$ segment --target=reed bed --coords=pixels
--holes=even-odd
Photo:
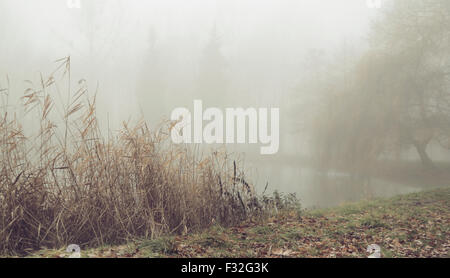
[[[37,121],[35,135],[26,135],[19,121],[12,113],[8,113],[8,106],[4,101],[0,118],[0,254],[21,254],[41,248],[59,248],[74,243],[84,246],[96,246],[121,243],[134,238],[155,238],[165,234],[180,234],[205,228],[213,224],[231,225],[262,212],[262,207],[252,186],[247,182],[239,161],[223,151],[215,151],[208,155],[201,155],[189,146],[171,144],[170,131],[174,123],[168,121],[152,132],[143,120],[131,125],[125,122],[119,132],[103,136],[97,119],[95,97],[90,97],[83,80],[78,83],[76,90],[70,90],[70,57],[56,61],[60,64],[56,71],[46,78],[42,77],[36,87],[31,82],[22,99],[25,112],[33,114],[33,119]],[[68,95],[62,108],[55,103],[55,92],[59,92],[59,82],[66,82]],[[9,87],[1,88],[2,99],[9,94]],[[56,78],[57,73],[63,76]]]

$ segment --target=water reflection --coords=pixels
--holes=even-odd
[[[256,182],[258,192],[263,192],[267,181],[269,184],[266,195],[276,190],[285,193],[295,193],[301,201],[303,207],[311,208],[316,207],[330,207],[339,205],[343,203],[375,198],[380,197],[389,197],[401,194],[406,194],[421,191],[420,187],[407,185],[379,179],[355,176],[346,173],[334,172],[333,171],[325,172],[296,165],[282,164],[274,163],[270,164],[257,165],[251,174]]]

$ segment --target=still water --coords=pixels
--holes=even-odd
[[[322,172],[314,169],[292,164],[280,164],[274,163],[257,165],[251,170],[250,174],[255,182],[258,193],[262,193],[268,183],[266,194],[270,194],[276,190],[284,194],[295,193],[304,208],[320,208],[336,206],[344,203],[370,199],[381,197],[390,197],[401,194],[407,194],[423,190],[417,186],[410,186],[379,179],[370,178],[355,177],[345,173],[333,172]]]

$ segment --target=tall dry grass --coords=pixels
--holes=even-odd
[[[130,127],[126,122],[118,134],[103,136],[97,120],[95,97],[90,98],[82,80],[74,93],[70,88],[70,57],[58,61],[59,65],[56,71],[48,78],[41,77],[39,84],[26,90],[23,99],[25,111],[32,114],[37,121],[36,134],[27,137],[19,122],[7,109],[8,105],[4,105],[0,118],[0,254],[22,253],[40,248],[58,248],[73,243],[83,246],[121,243],[127,239],[139,237],[153,238],[170,233],[183,233],[204,228],[215,222],[224,225],[230,225],[256,213],[261,207],[251,185],[247,183],[240,165],[224,152],[216,151],[207,156],[199,156],[195,150],[185,145],[173,145],[170,141],[170,129],[174,123],[167,122],[155,131],[151,132],[143,120]],[[59,111],[60,118],[55,117],[57,108],[54,94],[58,91],[58,83],[68,81],[67,101]],[[62,72],[64,81],[57,81],[56,74]],[[4,87],[0,93],[7,97],[9,89]]]

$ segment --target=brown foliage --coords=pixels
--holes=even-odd
[[[215,222],[224,225],[236,223],[257,210],[258,206],[253,188],[244,180],[244,174],[236,162],[223,152],[215,152],[208,156],[201,156],[187,145],[173,145],[170,141],[170,123],[164,123],[156,132],[151,132],[143,120],[132,126],[125,122],[118,136],[102,136],[95,113],[95,98],[88,98],[84,82],[80,81],[80,89],[70,97],[62,115],[62,125],[56,124],[51,115],[54,104],[51,89],[56,83],[52,75],[46,83],[42,78],[38,89],[28,88],[23,98],[26,111],[39,113],[39,124],[37,135],[26,138],[20,123],[5,110],[0,117],[0,144],[1,148],[0,169],[0,253],[21,253],[30,249],[46,247],[57,248],[72,243],[91,245],[114,244],[135,237],[154,238],[163,234],[182,233],[207,227]],[[66,77],[70,78],[70,58],[59,60]]]

